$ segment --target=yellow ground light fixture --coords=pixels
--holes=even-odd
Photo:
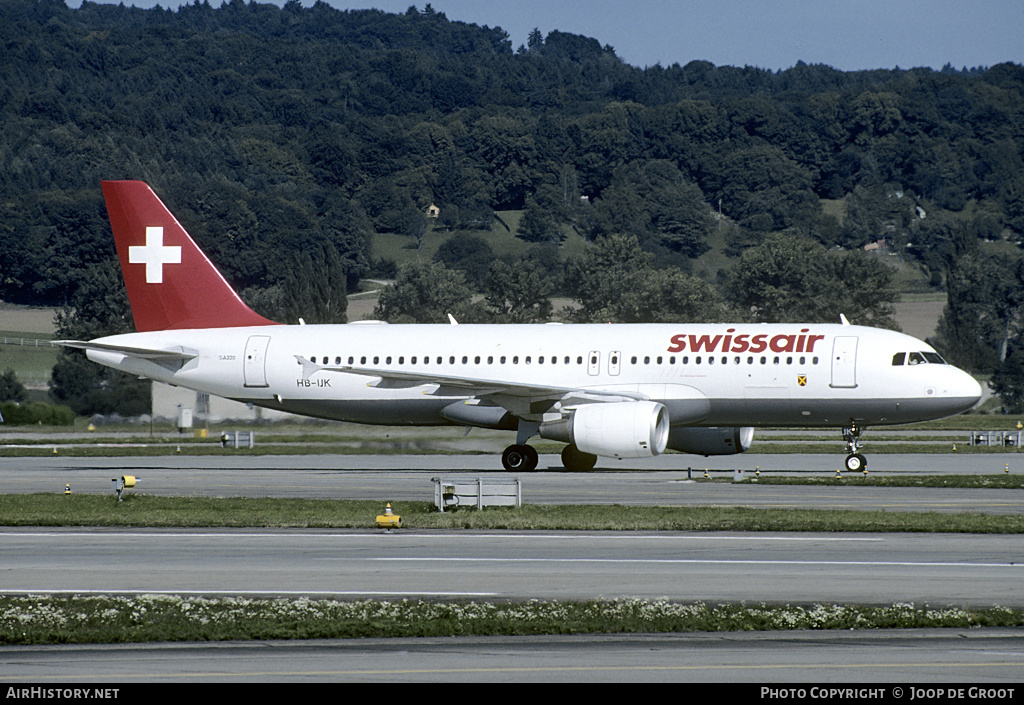
[[[384,514],[376,516],[376,524],[378,528],[384,528],[388,529],[397,528],[401,528],[402,524],[400,516],[394,514],[389,502],[384,510]]]
[[[123,501],[122,494],[124,490],[134,488],[136,483],[136,477],[131,475],[125,475],[120,478],[119,482],[117,478],[112,478],[112,482],[114,486],[114,490],[117,495],[119,502]]]

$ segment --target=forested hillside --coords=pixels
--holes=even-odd
[[[389,253],[372,251],[374,233],[395,233],[415,244],[428,227],[453,235],[447,265],[425,263],[399,281],[451,275],[454,301],[469,287],[487,297],[485,307],[463,313],[478,320],[545,320],[551,308],[521,292],[564,294],[578,302],[575,319],[655,320],[736,315],[758,320],[834,319],[838,306],[853,320],[888,325],[893,292],[888,266],[853,253],[882,238],[895,257],[923,270],[932,287],[952,294],[940,341],[956,361],[993,373],[1017,350],[1018,307],[1024,300],[1024,269],[1016,243],[1024,234],[1024,67],[1014,64],[962,69],[898,69],[848,73],[801,64],[784,71],[714,66],[705,62],[641,69],[627,65],[597,39],[555,31],[515,48],[503,30],[455,22],[427,6],[400,14],[336,10],[325,4],[194,3],[176,11],[84,3],[74,11],[58,0],[0,0],[0,109],[4,125],[0,140],[0,300],[70,307],[62,324],[79,336],[129,327],[98,182],[107,178],[148,180],[250,303],[271,317],[344,320],[344,294],[369,274],[396,276]],[[521,211],[514,234],[532,244],[526,255],[474,274],[455,268],[478,244],[472,234],[493,227],[496,211]],[[707,282],[692,275],[691,261],[706,252],[713,235],[742,263]],[[570,233],[595,243],[583,258],[564,258],[556,247]],[[377,313],[392,320],[415,320],[417,312],[385,297]],[[620,268],[595,281],[587,273],[616,263]],[[440,209],[436,221],[425,218],[431,204]]]

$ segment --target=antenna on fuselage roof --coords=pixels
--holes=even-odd
[[[451,313],[447,313],[450,324],[454,325],[458,325],[457,321]]]
[[[841,312],[840,317],[842,325],[847,326],[851,325],[847,318]]]

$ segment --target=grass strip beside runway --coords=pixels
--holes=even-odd
[[[429,502],[391,502],[394,513],[402,516],[403,529],[547,530],[750,531],[879,532],[922,532],[1011,534],[1024,533],[1024,516],[953,513],[722,507],[684,507],[604,505],[527,505],[517,508],[465,509],[441,513]],[[375,517],[383,512],[385,501],[266,498],[161,497],[129,493],[121,502],[109,495],[39,493],[19,495],[0,495],[0,526],[84,526],[182,528],[234,528],[376,529]]]
[[[826,604],[796,605],[679,604],[663,600],[622,599],[563,602],[533,600],[519,603],[396,601],[347,601],[301,598],[276,598],[208,597],[153,594],[129,596],[50,596],[0,597],[0,645],[297,639],[317,639],[623,633],[666,633],[788,630],[1024,627],[1024,611],[998,607],[985,609],[941,608],[904,604],[879,607]]]

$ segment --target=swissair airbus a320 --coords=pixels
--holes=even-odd
[[[671,450],[706,455],[741,453],[750,447],[755,427],[840,427],[848,446],[847,470],[865,468],[858,435],[865,426],[914,422],[952,415],[971,408],[980,399],[981,387],[970,375],[948,364],[927,344],[898,332],[843,324],[555,324],[509,325],[352,323],[341,325],[280,325],[261,317],[244,303],[145,182],[110,180],[102,186],[137,332],[84,341],[61,341],[64,346],[84,349],[90,360],[139,376],[272,409],[321,418],[382,425],[456,425],[516,431],[516,441],[502,453],[506,470],[534,470],[539,455],[527,442],[534,436],[566,443],[561,459],[568,470],[592,469],[598,458],[644,458]]]

